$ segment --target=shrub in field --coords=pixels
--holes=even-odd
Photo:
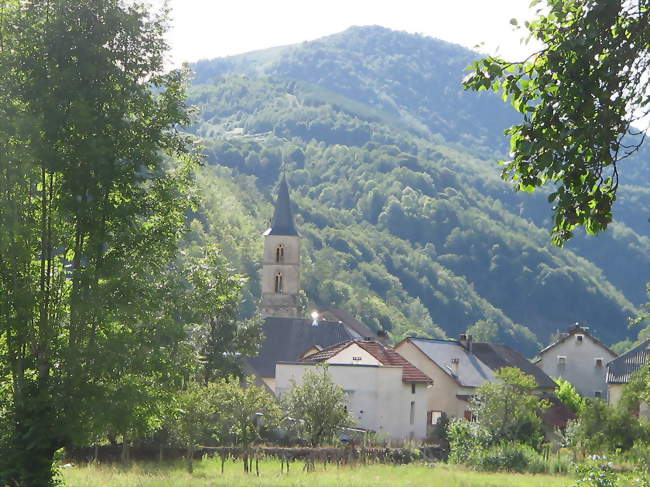
[[[623,459],[634,465],[636,465],[640,468],[650,470],[650,442],[640,440],[636,441],[631,449],[623,455]]]
[[[510,442],[495,445],[485,449],[481,449],[471,454],[468,460],[468,465],[478,470],[487,471],[494,471],[541,473],[545,472],[547,468],[545,461],[533,448],[527,445]]]
[[[550,456],[546,461],[546,473],[553,474],[566,474],[573,470],[573,455],[561,454],[558,451],[558,454]]]
[[[612,467],[612,464],[604,457],[593,456],[583,463],[576,465],[576,471],[578,479],[575,487],[618,487],[618,478]]]
[[[454,419],[449,422],[446,434],[449,440],[450,450],[448,459],[450,463],[462,464],[477,470],[540,473],[568,473],[571,463],[567,456],[553,456],[546,459],[529,445],[511,441],[507,441],[496,443],[488,431],[476,423]]]
[[[296,420],[300,436],[307,440],[311,446],[318,446],[333,440],[339,428],[354,422],[347,412],[347,403],[346,394],[340,386],[334,383],[328,371],[326,366],[318,366],[315,370],[307,372],[303,377],[301,385],[292,380],[292,387],[282,398],[286,409],[291,417]]]
[[[647,466],[637,466],[634,470],[632,474],[632,482],[635,487],[650,487],[650,468]]]
[[[646,421],[641,421],[633,415],[624,407],[610,407],[603,400],[589,400],[580,414],[577,422],[566,430],[571,430],[572,444],[585,452],[595,454],[601,454],[613,452],[620,450],[625,452],[631,449],[635,443],[643,442],[647,444],[650,440],[650,425]]]
[[[492,383],[486,383],[477,389],[476,393],[472,400],[472,411],[481,427],[489,432],[493,442],[514,442],[528,444],[536,449],[540,448],[544,438],[543,425],[540,415],[549,405],[547,401],[541,400],[532,393],[536,387],[535,379],[516,368],[504,367],[497,371],[496,376],[500,381]]]
[[[388,458],[391,463],[403,465],[405,464],[409,464],[422,459],[422,453],[419,449],[415,448],[401,448],[397,449],[393,449],[388,456]]]
[[[449,423],[447,429],[447,435],[450,450],[449,459],[450,463],[464,464],[468,462],[470,456],[474,455],[479,451],[485,449],[490,442],[491,438],[488,432],[480,427],[479,423],[473,423],[458,419],[452,419]]]

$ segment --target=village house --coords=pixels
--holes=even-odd
[[[291,388],[294,382],[300,383],[305,373],[314,369],[319,364],[327,364],[329,373],[335,383],[341,386],[347,394],[348,404],[348,411],[358,427],[374,432],[391,440],[401,440],[414,439],[420,441],[425,439],[427,432],[427,419],[426,396],[432,380],[395,351],[376,341],[353,340],[346,341],[305,356],[301,361],[291,362],[281,362],[276,365],[276,393],[280,396]]]
[[[536,365],[548,375],[556,378],[561,377],[571,383],[582,396],[593,398],[605,398],[607,394],[606,373],[608,363],[617,357],[616,353],[611,350],[592,335],[588,333],[587,329],[576,324],[560,337],[557,341],[540,351]]]
[[[624,386],[628,384],[633,374],[650,362],[650,338],[612,361],[607,366],[607,396],[609,405],[613,406],[617,404],[623,393]],[[638,416],[645,419],[650,420],[650,405],[647,403],[641,403],[639,407]]]
[[[474,343],[469,335],[461,335],[460,340],[444,340],[409,337],[398,344],[394,349],[433,380],[432,385],[426,392],[429,427],[435,425],[439,417],[443,415],[452,418],[463,418],[471,420],[470,401],[477,388],[486,383],[495,381],[495,372],[502,367],[516,367],[535,378],[538,387],[534,392],[542,396],[552,393],[555,387],[553,380],[515,351],[506,346],[488,343]]]
[[[418,338],[406,338],[395,347],[396,351],[432,379],[432,387],[428,390],[426,401],[430,427],[435,424],[442,415],[452,418],[462,418],[471,419],[471,414],[469,400],[477,388],[486,382],[494,381],[493,371],[478,359],[456,340],[445,340]]]

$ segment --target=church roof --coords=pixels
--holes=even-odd
[[[263,325],[263,340],[257,357],[245,358],[248,365],[261,377],[275,377],[275,366],[277,362],[287,362],[298,361],[305,352],[317,345],[323,348],[352,339],[352,335],[342,322],[321,321],[315,322],[311,319],[297,318],[267,317]]]
[[[326,308],[318,310],[319,315],[324,319],[331,321],[339,321],[344,323],[346,327],[354,333],[359,334],[358,338],[366,340],[376,340],[383,342],[386,337],[385,333],[377,332],[358,320],[348,312],[340,308]]]
[[[271,227],[267,229],[264,235],[280,235],[299,236],[294,220],[291,208],[291,202],[285,175],[283,174],[281,179],[275,206]]]

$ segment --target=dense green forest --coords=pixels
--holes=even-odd
[[[395,339],[405,335],[454,336],[470,327],[478,338],[503,341],[531,355],[558,331],[575,322],[587,323],[604,342],[613,343],[637,336],[626,324],[645,299],[645,285],[650,267],[648,150],[628,162],[621,170],[624,183],[615,207],[615,225],[598,237],[578,235],[563,250],[549,244],[550,208],[544,194],[520,194],[500,180],[496,161],[508,151],[503,129],[516,120],[516,114],[494,96],[463,92],[460,83],[466,66],[480,54],[442,41],[376,27],[361,27],[312,42],[197,63],[189,100],[201,110],[191,130],[206,148],[206,163],[198,176],[204,204],[193,216],[189,238],[192,246],[216,242],[240,272],[250,276],[242,313],[252,315],[258,298],[262,233],[271,214],[274,189],[281,171],[286,171],[304,241],[303,287],[312,305],[343,307],[371,326],[389,330]]]

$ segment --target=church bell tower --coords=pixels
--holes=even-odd
[[[283,174],[280,184],[271,225],[264,234],[264,247],[262,277],[262,296],[260,306],[261,317],[302,317],[302,311],[300,301],[300,235],[296,228],[291,209],[291,203],[285,176]]]

